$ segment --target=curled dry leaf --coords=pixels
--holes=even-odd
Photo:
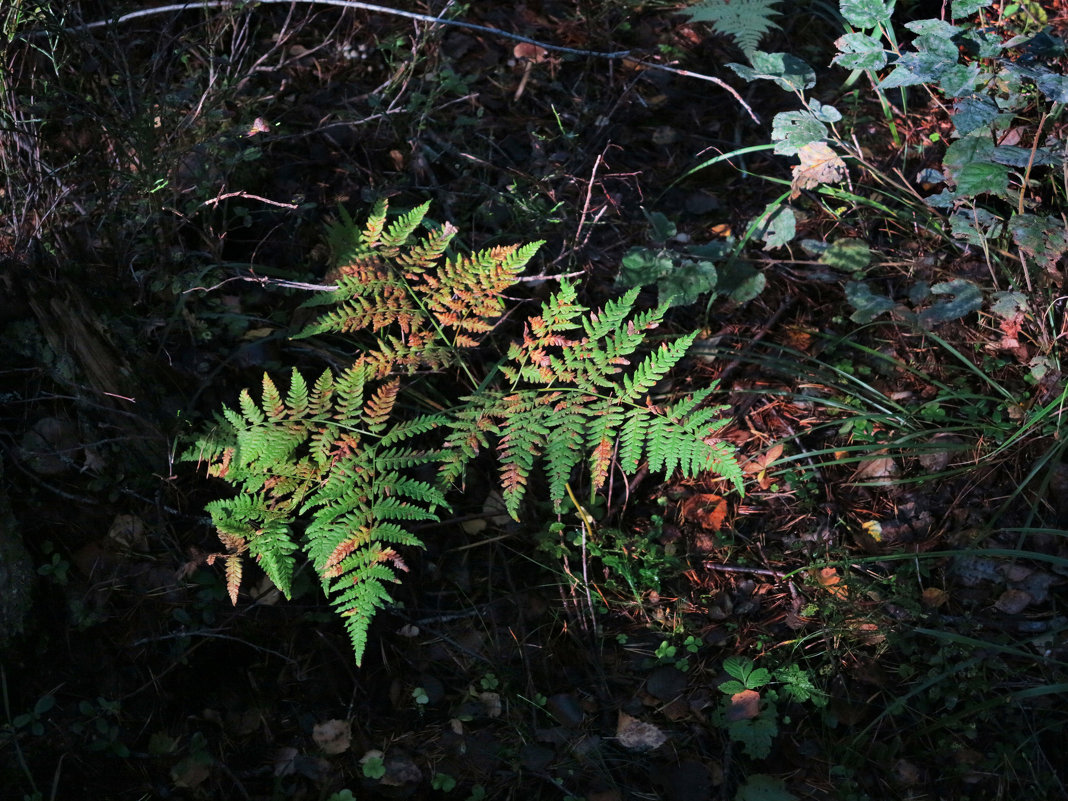
[[[513,54],[516,59],[530,61],[536,63],[540,63],[546,60],[549,52],[544,48],[538,45],[531,43],[521,42],[516,44],[513,50]]]

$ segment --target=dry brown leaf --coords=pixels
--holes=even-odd
[[[768,489],[771,483],[766,471],[781,457],[783,450],[782,444],[776,444],[767,451],[752,458],[743,465],[743,469],[747,474],[756,475],[757,482],[761,489]]]
[[[629,750],[638,751],[650,751],[664,744],[668,739],[666,734],[653,724],[646,723],[623,712],[619,712],[616,735],[620,745]]]
[[[334,719],[315,724],[313,728],[312,737],[317,746],[326,754],[333,755],[343,753],[348,750],[351,744],[351,725],[349,721]]]
[[[755,718],[759,715],[760,699],[760,692],[748,689],[732,695],[726,714],[728,721],[748,720]]]
[[[937,608],[945,604],[949,600],[949,595],[942,589],[934,587],[929,587],[923,590],[921,600],[922,604],[929,608]]]
[[[818,584],[824,588],[831,595],[836,598],[845,599],[848,595],[848,588],[839,575],[837,569],[833,567],[826,567],[812,573]]]
[[[843,160],[824,142],[812,142],[801,147],[798,152],[801,163],[792,168],[793,176],[791,198],[796,198],[802,190],[811,189],[823,184],[837,183],[846,177],[847,169]]]
[[[785,332],[783,336],[783,344],[797,351],[807,353],[811,347],[814,338],[811,330],[796,326],[790,326]]]
[[[1004,591],[999,597],[994,606],[1000,611],[1006,614],[1013,615],[1021,613],[1026,607],[1032,603],[1033,599],[1030,594],[1022,590],[1010,588]]]
[[[681,508],[681,513],[684,520],[694,520],[706,530],[720,531],[724,524],[727,512],[727,499],[716,494],[704,493],[692,496],[684,501]]]

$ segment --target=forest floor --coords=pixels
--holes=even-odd
[[[3,798],[454,799],[827,799],[1065,797],[1064,759],[1068,473],[1060,466],[1059,423],[1013,434],[1014,413],[1063,391],[1059,370],[1028,384],[1023,357],[982,314],[924,330],[901,322],[852,323],[842,288],[804,251],[746,246],[740,260],[763,276],[745,303],[722,296],[671,310],[667,333],[700,331],[692,352],[658,391],[668,396],[718,383],[729,424],[719,435],[738,448],[747,476],[744,498],[716,478],[615,477],[590,523],[531,503],[521,525],[501,513],[491,464],[453,499],[455,517],[417,529],[426,547],[404,555],[409,571],[376,621],[362,667],[355,666],[344,631],[305,569],[287,603],[251,564],[237,604],[232,606],[205,504],[227,490],[177,458],[182,440],[264,375],[337,363],[337,352],[290,338],[308,293],[272,281],[321,283],[329,265],[323,235],[339,204],[360,220],[380,196],[400,210],[431,200],[430,217],[457,225],[465,249],[545,239],[530,274],[573,277],[590,307],[615,297],[622,260],[660,254],[684,271],[687,246],[736,240],[790,179],[789,162],[765,149],[690,171],[720,154],[767,142],[771,119],[795,100],[770,84],[745,84],[722,65],[741,58],[733,43],[655,3],[540,0],[465,6],[458,18],[554,45],[604,52],[626,51],[698,76],[642,67],[632,60],[544,51],[487,31],[315,4],[147,15],[112,27],[9,40],[5,48],[0,392],[5,492],[37,575],[27,627],[3,652],[0,771]],[[876,99],[842,89],[846,72],[827,68],[841,24],[817,3],[801,3],[764,42],[816,66],[821,96],[845,110],[858,145],[889,172],[903,164]],[[984,279],[985,262],[913,228],[861,215],[845,224],[815,201],[797,223],[811,240],[844,235],[879,245],[882,285],[893,288],[911,277]],[[905,140],[937,167],[940,108],[920,102],[894,119]],[[519,283],[509,301],[528,310],[556,286],[554,280]],[[85,1],[65,21],[100,19],[102,3]],[[734,86],[761,121],[757,122],[705,73]]]

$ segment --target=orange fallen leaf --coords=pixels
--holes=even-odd
[[[724,524],[727,512],[727,499],[718,495],[705,493],[692,496],[682,503],[681,513],[684,519],[694,520],[704,529],[714,531],[720,531]]]
[[[743,465],[743,469],[747,473],[756,475],[757,482],[761,489],[767,489],[771,484],[771,480],[766,471],[781,457],[783,450],[782,444],[776,444],[767,451],[754,457]]]
[[[929,587],[923,590],[921,601],[923,605],[929,608],[937,608],[945,604],[949,598],[948,593],[941,589],[936,587]]]
[[[848,590],[847,586],[843,581],[836,568],[830,567],[826,567],[813,572],[813,576],[819,585],[823,587],[830,594],[834,597],[842,599],[848,596]]]
[[[747,720],[755,718],[759,715],[760,693],[749,688],[731,696],[726,715],[728,721]]]

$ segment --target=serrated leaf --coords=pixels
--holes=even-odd
[[[1014,241],[1023,253],[1046,265],[1053,265],[1068,249],[1068,232],[1065,231],[1063,223],[1057,217],[1026,214],[1017,214],[1011,218],[1009,225]]]
[[[956,196],[961,197],[972,197],[984,194],[991,194],[1001,197],[1006,195],[1008,188],[1009,169],[1004,165],[988,162],[968,164],[951,172],[951,177],[956,185]]]
[[[851,33],[841,37],[834,42],[840,54],[834,58],[832,63],[836,63],[847,69],[870,70],[879,70],[887,64],[887,55],[882,46],[881,42],[864,33]]]
[[[974,95],[967,97],[959,98],[955,100],[951,119],[960,137],[966,137],[974,132],[989,129],[1001,114],[996,104],[991,98],[979,95]]]
[[[940,19],[924,19],[907,22],[904,27],[921,36],[933,36],[948,40],[962,31],[959,27]]]
[[[960,97],[972,93],[980,80],[981,72],[980,67],[976,64],[955,64],[948,67],[941,72],[938,82],[939,87],[945,95],[950,98]]]
[[[775,144],[773,152],[783,155],[796,155],[802,147],[816,142],[825,141],[828,135],[828,130],[825,124],[817,119],[809,111],[781,112],[774,117],[771,138]]]
[[[993,302],[991,305],[991,311],[998,316],[1006,320],[1014,317],[1017,313],[1027,311],[1029,307],[1026,296],[1022,293],[1013,291],[1000,291],[993,294]]]
[[[1068,76],[1051,73],[1039,76],[1036,80],[1036,84],[1041,92],[1053,103],[1064,104],[1068,103]]]
[[[865,30],[869,30],[881,25],[889,24],[895,3],[894,0],[855,0],[841,0],[840,7],[840,12],[843,18],[851,25]]]
[[[821,122],[832,124],[842,120],[842,115],[837,108],[829,104],[824,104],[812,97],[808,102],[808,109],[814,118]]]
[[[756,298],[764,289],[766,285],[766,278],[764,274],[750,265],[736,262],[720,269],[717,290],[720,295],[726,295],[736,304],[744,304]]]
[[[675,269],[658,283],[658,299],[670,307],[683,306],[696,302],[702,294],[716,290],[718,282],[718,273],[716,265],[709,261],[696,261],[689,259],[682,259]]]
[[[993,0],[953,0],[951,7],[952,19],[960,19],[971,16],[979,10],[990,6]]]
[[[1028,148],[1016,146],[997,146],[992,150],[990,158],[997,163],[1020,168],[1060,164],[1062,159],[1047,148]]]
[[[786,91],[800,93],[814,86],[816,81],[815,71],[805,62],[787,53],[772,53],[756,50],[748,53],[752,66],[728,62],[728,67],[745,80],[771,80]]]

